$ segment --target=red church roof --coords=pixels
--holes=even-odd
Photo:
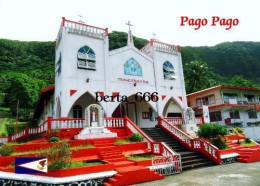
[[[54,84],[53,86],[48,87],[41,90],[39,98],[37,103],[36,106],[33,118],[36,119],[38,119],[43,111],[44,109],[45,103],[43,102],[47,101],[46,102],[50,100],[50,97],[53,95],[55,88]]]

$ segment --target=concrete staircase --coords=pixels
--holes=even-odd
[[[129,166],[125,167],[117,168],[115,170],[119,173],[115,174],[113,178],[109,178],[108,181],[103,184],[105,186],[118,186],[134,184],[139,183],[156,180],[165,178],[164,177],[164,176],[157,173],[158,172],[153,171],[146,167],[142,166]]]
[[[175,139],[167,133],[162,129],[158,127],[154,128],[143,128],[142,130],[155,141],[162,142],[164,142],[173,149],[173,150],[181,155],[182,166],[182,170],[187,170],[195,168],[211,166],[214,165],[214,162],[213,162],[208,158],[199,152],[191,151],[186,148]]]

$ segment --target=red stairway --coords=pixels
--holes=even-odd
[[[140,166],[128,166],[126,167],[116,168],[117,174],[115,174],[113,178],[109,178],[108,182],[106,182],[102,185],[107,186],[120,186],[134,184],[139,183],[156,180],[165,178],[164,177],[164,176],[157,173],[158,172],[153,171],[146,167]]]
[[[248,163],[253,162],[260,161],[260,146],[256,147],[248,148],[243,148],[238,150],[239,156],[240,157],[236,160],[239,162]]]

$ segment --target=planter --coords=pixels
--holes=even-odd
[[[76,168],[65,169],[49,170],[47,174],[43,174],[40,176],[44,176],[61,177],[65,177],[78,175],[94,173],[106,171],[110,171],[115,169],[114,164],[105,164],[101,165],[98,165],[88,166]]]

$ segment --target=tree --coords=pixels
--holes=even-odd
[[[212,144],[216,146],[220,149],[224,149],[228,147],[223,140],[223,136],[228,134],[228,131],[224,126],[216,124],[203,124],[205,125],[201,125],[198,130],[197,133],[198,136],[206,139],[212,143]]]
[[[244,77],[240,75],[236,75],[234,76],[233,76],[231,80],[230,85],[242,87],[246,87],[255,88],[255,86],[253,82],[249,80],[244,78]]]
[[[14,116],[15,116],[16,113],[17,99],[19,99],[20,116],[22,116],[22,118],[20,119],[27,120],[30,118],[31,110],[32,112],[33,107],[37,100],[41,89],[47,85],[44,81],[37,79],[31,78],[24,74],[16,74],[12,79],[10,87],[9,99],[9,103],[10,109]]]
[[[184,65],[184,73],[186,88],[187,93],[190,93],[198,91],[205,88],[210,87],[210,77],[212,74],[212,73],[209,69],[206,62],[200,61],[191,61],[191,62]]]

